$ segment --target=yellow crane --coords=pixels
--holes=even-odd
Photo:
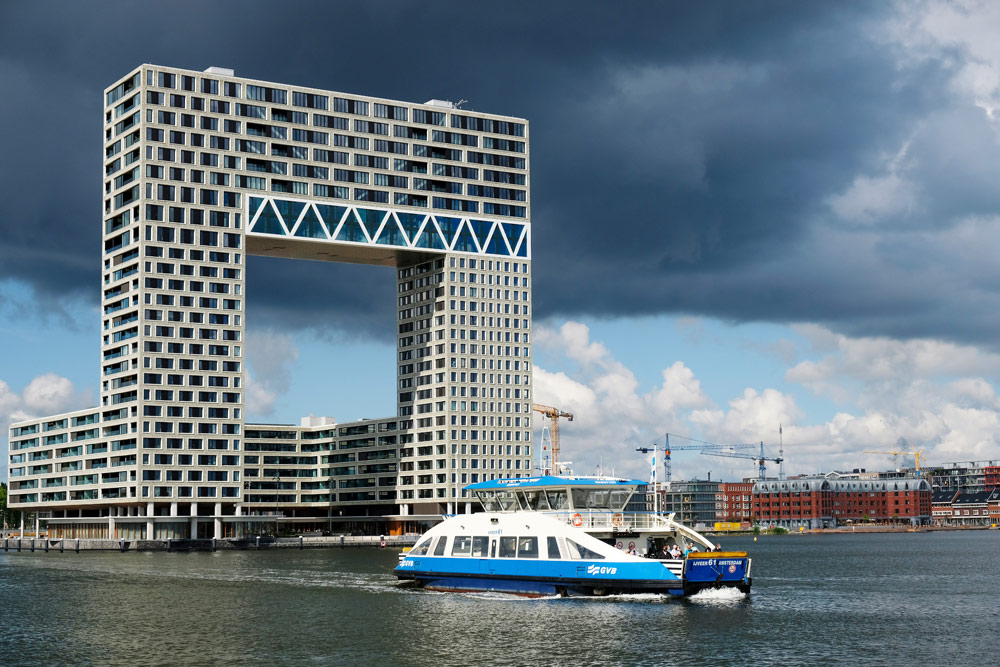
[[[550,470],[546,470],[545,473],[551,472],[558,474],[559,470],[558,468],[560,448],[559,431],[558,421],[561,416],[571,421],[575,418],[572,414],[560,410],[554,407],[535,403],[532,409],[550,418],[551,423],[550,430],[550,436],[552,453]]]
[[[919,476],[920,470],[920,463],[923,450],[913,451],[871,451],[867,450],[862,453],[881,454],[886,454],[895,456],[902,455],[913,455],[915,458],[915,471]]]

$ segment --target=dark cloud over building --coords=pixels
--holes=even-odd
[[[43,299],[97,299],[100,198],[93,168],[101,159],[101,89],[141,61],[197,69],[215,65],[234,67],[238,75],[406,100],[468,99],[467,107],[526,117],[531,124],[535,315],[611,316],[662,313],[704,314],[737,321],[814,321],[848,333],[939,337],[976,343],[990,343],[1000,309],[1000,274],[991,256],[998,234],[998,135],[987,109],[962,91],[963,66],[972,58],[962,43],[933,41],[902,5],[818,3],[459,3],[242,2],[5,3],[0,10],[0,126],[2,201],[0,212],[0,280],[24,281]],[[256,259],[269,270],[251,272],[247,296],[278,326],[382,335],[390,301],[392,278],[373,268]]]

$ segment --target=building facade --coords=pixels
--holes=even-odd
[[[739,523],[744,527],[749,527],[753,522],[753,490],[754,482],[750,481],[742,482],[723,482],[720,487],[721,501],[721,507],[717,512],[716,520],[731,523]]]
[[[672,482],[670,488],[663,492],[664,501],[663,506],[665,512],[676,514],[675,520],[697,527],[710,527],[714,525],[722,505],[721,482],[700,480],[690,480],[691,481]]]
[[[411,517],[438,515],[469,508],[463,485],[486,479],[527,475],[532,471],[531,257],[528,124],[526,120],[459,109],[445,101],[416,104],[236,77],[234,71],[215,67],[201,72],[143,64],[104,90],[100,405],[92,409],[13,424],[10,431],[10,507],[38,514],[66,537],[106,531],[109,537],[220,536],[261,530],[276,517],[304,524],[378,515],[398,528]],[[248,255],[369,264],[396,280],[397,319],[391,323],[397,342],[396,416],[362,422],[275,426],[246,424],[245,417]]]
[[[761,525],[797,529],[835,528],[848,522],[902,522],[918,525],[930,523],[932,513],[932,491],[928,481],[920,478],[905,478],[889,480],[831,480],[824,477],[784,480],[765,480],[756,483],[753,488],[755,518]]]

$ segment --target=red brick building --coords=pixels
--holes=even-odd
[[[985,490],[990,491],[1000,488],[1000,466],[986,466],[984,469],[984,482]]]
[[[905,478],[885,480],[831,480],[820,477],[789,480],[766,480],[753,485],[754,517],[760,525],[790,528],[830,528],[850,522],[866,521],[881,522],[905,522],[916,525],[929,523],[931,519],[931,486],[925,479]]]
[[[717,521],[738,522],[745,524],[753,524],[753,490],[754,482],[743,482],[733,483],[723,482],[720,487],[718,498],[721,502],[721,507],[717,511]]]

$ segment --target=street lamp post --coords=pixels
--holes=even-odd
[[[330,475],[328,481],[328,494],[329,500],[328,521],[329,527],[328,531],[332,536],[332,523],[333,501],[333,497],[334,479],[332,475]]]

